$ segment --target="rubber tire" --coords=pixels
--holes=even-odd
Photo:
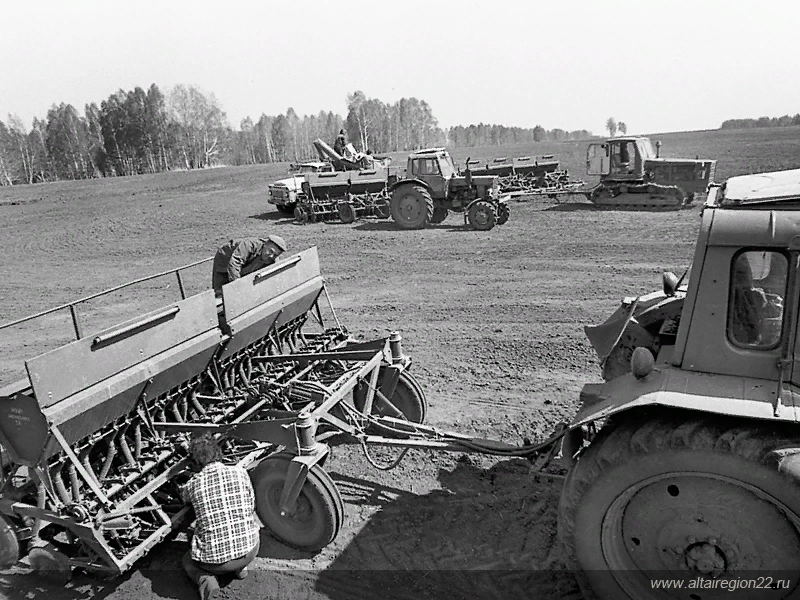
[[[295,203],[284,205],[276,205],[279,212],[283,214],[289,215],[293,215],[297,204]]]
[[[697,412],[672,409],[640,409],[626,412],[605,426],[570,472],[565,482],[559,505],[558,536],[569,567],[573,569],[585,600],[623,599],[644,600],[665,598],[637,590],[633,596],[625,592],[615,579],[603,554],[601,533],[610,508],[617,497],[636,483],[659,474],[678,472],[707,473],[740,481],[777,499],[800,519],[800,486],[777,472],[772,451],[779,448],[800,447],[800,435],[768,424],[758,427],[750,420],[728,418],[716,414],[704,416]],[[644,575],[643,587],[647,589],[649,577]],[[663,506],[653,506],[654,513],[663,510]],[[706,508],[715,506],[713,497]],[[800,561],[799,556],[794,558],[795,565]]]
[[[426,397],[423,388],[412,374],[405,370],[400,373],[393,395],[389,399],[392,403],[410,422],[421,424],[426,420],[428,406]],[[356,409],[363,411],[366,399],[367,387],[364,383],[353,389],[353,402]],[[379,426],[375,426],[370,429],[387,437],[400,438],[408,437],[393,430]],[[373,402],[371,415],[378,416],[384,416],[380,401],[376,398]],[[378,379],[379,383],[384,375],[385,370],[381,368]]]
[[[297,206],[294,211],[294,217],[296,222],[304,225],[309,222],[309,213],[305,207]]]
[[[0,514],[0,569],[6,569],[16,564],[20,558],[20,546],[18,537],[17,537],[15,528],[5,515]]]
[[[498,205],[497,212],[497,225],[504,225],[508,220],[510,216],[510,208],[507,203],[503,202]]]
[[[344,202],[337,205],[337,209],[338,215],[343,224],[350,224],[356,220],[356,210],[350,203]]]
[[[337,488],[327,473],[318,465],[314,465],[310,470],[296,502],[310,511],[311,524],[303,523],[291,517],[281,517],[278,506],[284,483],[293,455],[287,452],[281,452],[270,456],[249,472],[255,493],[256,513],[261,521],[277,539],[294,548],[315,552],[320,550],[332,542],[341,528],[344,518],[343,502]]]
[[[390,206],[392,218],[397,225],[403,229],[420,229],[425,227],[432,219],[434,208],[434,204],[429,192],[423,187],[419,185],[409,184],[398,186],[392,193]],[[411,198],[417,205],[417,209],[412,218],[404,217],[402,207],[402,203],[406,198]]]
[[[491,230],[497,222],[497,214],[494,207],[490,202],[480,200],[473,203],[470,207],[468,213],[468,220],[471,226],[477,230],[484,231]]]
[[[431,224],[439,224],[445,221],[447,217],[449,212],[447,208],[439,207],[435,207],[430,221]]]

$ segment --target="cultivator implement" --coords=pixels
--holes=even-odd
[[[506,157],[493,159],[481,166],[478,161],[469,160],[470,170],[475,175],[496,175],[499,179],[499,188],[501,193],[517,196],[530,195],[545,195],[553,197],[563,194],[569,194],[574,193],[586,184],[582,181],[570,181],[567,169],[558,170],[559,162],[551,155],[532,158],[528,156],[518,157],[510,160]]]
[[[390,174],[388,168],[366,170],[307,174],[303,184],[304,198],[298,201],[295,211],[295,220],[299,223],[339,221],[349,224],[359,218],[375,218],[384,219],[390,217],[388,186],[396,177]]]
[[[541,444],[518,447],[447,433],[422,425],[427,410],[424,392],[408,370],[412,361],[403,353],[399,334],[366,342],[354,340],[337,320],[321,275],[315,247],[223,286],[220,298],[211,289],[187,298],[179,270],[175,270],[182,298],[154,312],[86,336],[78,314],[82,302],[119,290],[124,285],[4,326],[0,329],[60,310],[71,311],[76,340],[25,362],[29,378],[0,390],[0,441],[4,450],[0,494],[0,569],[26,555],[32,567],[69,574],[73,567],[112,575],[124,572],[166,536],[191,521],[191,509],[181,499],[181,486],[193,475],[187,450],[189,435],[204,432],[216,435],[227,463],[249,468],[255,489],[257,515],[274,536],[292,546],[313,552],[333,541],[343,521],[343,505],[337,487],[322,468],[329,451],[325,439],[338,435],[361,444],[370,462],[382,468],[370,455],[367,446],[376,444],[529,457],[548,456],[561,433]]]

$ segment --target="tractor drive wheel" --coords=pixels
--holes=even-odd
[[[490,202],[481,200],[473,203],[470,207],[468,213],[468,221],[473,228],[484,231],[492,229],[497,222],[497,215],[494,207]]]
[[[424,391],[416,379],[408,372],[404,370],[400,374],[393,394],[389,399],[393,406],[401,413],[403,418],[413,423],[423,423],[427,414],[427,402]],[[353,391],[353,402],[356,409],[363,412],[365,405],[368,388],[365,383],[361,383]],[[395,416],[396,412],[375,396],[370,414],[377,417],[384,416]],[[407,436],[395,430],[375,425],[371,431],[389,437],[401,438]],[[380,371],[378,381],[381,381],[385,372],[383,367]]]
[[[309,220],[309,211],[305,207],[301,206],[297,206],[294,211],[294,217],[296,222],[300,224],[307,224]]]
[[[501,225],[505,224],[508,220],[510,216],[510,209],[507,203],[503,202],[498,205],[497,212],[497,224]]]
[[[348,224],[354,222],[356,218],[356,212],[354,207],[350,203],[345,202],[337,204],[337,209],[338,215],[342,223]]]
[[[318,465],[314,465],[309,471],[305,482],[292,510],[282,516],[280,508],[280,500],[290,463],[293,456],[285,451],[268,457],[249,473],[255,492],[256,513],[262,522],[276,538],[295,548],[310,551],[319,551],[334,540],[340,529],[344,518],[344,511],[341,497],[334,483],[326,472]]]
[[[606,425],[571,471],[565,483],[559,506],[559,537],[586,599],[632,600],[729,598],[731,589],[687,593],[690,581],[716,582],[751,573],[776,580],[800,565],[800,485],[777,471],[775,450],[800,446],[800,434],[776,426],[676,410],[633,410]],[[796,598],[799,591],[796,577],[786,589],[771,589],[767,595],[744,593],[747,598]],[[685,582],[670,589],[655,589],[652,582],[659,579]]]
[[[288,215],[293,215],[297,206],[296,203],[289,203],[291,204],[280,205],[276,205],[279,212]]]
[[[423,186],[406,184],[399,186],[392,193],[390,206],[392,217],[396,224],[404,229],[418,229],[423,228],[431,221],[434,210],[434,204],[429,192]]]
[[[20,558],[20,544],[14,527],[10,521],[4,515],[0,514],[0,569],[5,569],[10,567],[17,563]]]
[[[448,215],[448,209],[441,207],[435,207],[430,221],[433,224],[437,224],[441,223],[445,221]]]

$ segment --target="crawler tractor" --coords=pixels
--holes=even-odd
[[[471,175],[468,158],[464,174],[459,173],[448,151],[442,147],[416,151],[407,158],[406,177],[393,184],[389,189],[391,196],[390,209],[393,220],[403,229],[417,229],[443,222],[450,211],[463,212],[465,221],[477,230],[488,230],[505,223],[510,216],[506,197],[501,197],[497,175]]]
[[[618,310],[602,325],[585,330],[600,358],[604,383],[584,385],[581,395],[582,405],[562,443],[563,456],[571,465],[559,506],[559,536],[587,599],[631,600],[731,598],[739,592],[741,598],[797,599],[800,589],[800,353],[800,170],[735,177],[722,186],[712,186],[702,212],[700,231],[689,276],[664,275],[662,291],[624,300]],[[671,581],[667,590],[659,581]]]
[[[707,186],[714,176],[716,161],[660,158],[647,137],[619,137],[610,139],[603,143],[591,143],[587,150],[587,175],[600,175],[600,183],[585,194],[588,200],[602,208],[613,208],[678,210],[689,206],[706,192]]]

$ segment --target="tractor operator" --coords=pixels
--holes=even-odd
[[[270,235],[265,238],[246,238],[239,240],[231,240],[220,248],[214,257],[213,266],[212,286],[218,293],[224,284],[272,264],[287,248],[286,242],[282,237],[275,235]]]
[[[334,151],[341,156],[344,156],[345,149],[347,144],[346,137],[344,129],[341,129],[335,141],[334,146]]]
[[[183,499],[193,505],[196,517],[194,530],[189,551],[183,557],[182,562],[187,575],[198,585],[201,600],[215,598],[220,588],[216,575],[230,574],[239,579],[246,577],[248,566],[257,555],[260,547],[260,531],[255,519],[255,494],[247,471],[243,467],[226,465],[221,462],[222,452],[213,437],[207,434],[193,438],[188,444],[189,455],[195,467],[201,469],[189,481],[182,490]]]

